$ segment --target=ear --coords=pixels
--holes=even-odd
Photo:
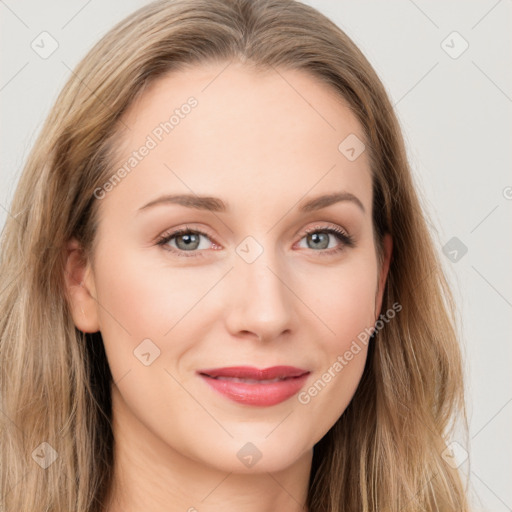
[[[98,318],[98,311],[94,281],[92,270],[84,255],[83,249],[77,240],[73,238],[67,244],[65,250],[65,273],[64,277],[70,308],[75,326],[82,332],[93,333],[100,330]]]
[[[376,296],[375,311],[375,321],[377,321],[382,307],[383,295],[390,265],[391,258],[392,254],[393,243],[391,235],[388,233],[386,233],[383,239],[383,258],[381,266],[379,270],[378,283],[378,287]]]

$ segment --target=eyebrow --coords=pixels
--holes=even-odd
[[[189,208],[201,210],[207,210],[215,212],[225,212],[229,211],[229,205],[219,198],[208,196],[201,196],[190,194],[168,194],[159,197],[139,208],[139,212],[158,205],[177,204]],[[350,202],[356,205],[366,214],[365,208],[361,201],[354,194],[347,192],[338,192],[330,194],[317,196],[298,205],[299,212],[309,212],[319,210],[330,206],[339,202]]]

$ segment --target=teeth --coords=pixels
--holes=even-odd
[[[239,382],[243,383],[256,384],[256,383],[261,384],[278,382],[287,379],[285,378],[279,378],[262,380],[250,379],[244,379],[240,378],[228,377],[218,376],[220,377],[214,377],[215,379],[222,380],[228,380],[234,382]]]

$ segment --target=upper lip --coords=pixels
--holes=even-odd
[[[276,366],[260,369],[248,366],[238,366],[236,367],[230,367],[207,369],[203,369],[196,371],[200,374],[215,378],[216,377],[227,377],[243,379],[262,380],[266,380],[280,378],[286,378],[299,377],[310,372],[307,370],[289,366]]]

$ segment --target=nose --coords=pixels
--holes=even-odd
[[[253,262],[249,263],[238,257],[227,283],[225,293],[229,295],[225,317],[226,328],[235,337],[250,337],[264,341],[269,341],[277,339],[291,333],[295,329],[296,315],[296,298],[291,290],[289,273],[287,273],[283,263],[273,256],[270,250],[266,250]]]

